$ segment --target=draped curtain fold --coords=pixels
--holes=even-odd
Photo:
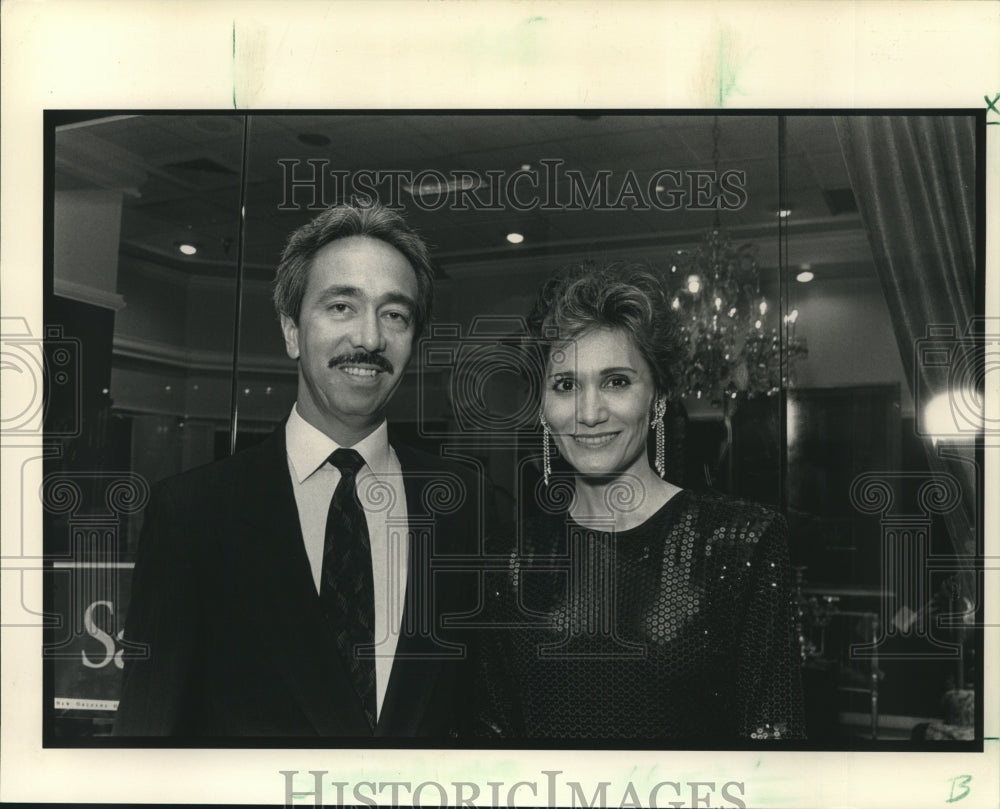
[[[891,117],[835,117],[835,125],[862,221],[871,247],[876,268],[911,391],[926,390],[931,381],[913,355],[917,340],[927,335],[928,326],[953,326],[955,336],[963,336],[975,313],[975,280],[976,166],[974,117],[895,116]],[[954,475],[961,487],[960,505],[944,516],[956,555],[973,555],[976,550],[976,523],[979,474],[972,443],[936,447],[928,440],[925,444],[931,472]],[[974,599],[971,573],[961,576],[966,594]]]

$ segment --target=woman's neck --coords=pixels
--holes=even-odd
[[[647,463],[617,475],[605,477],[576,476],[574,500],[570,507],[570,515],[577,523],[592,527],[613,527],[617,531],[626,530],[640,525],[656,512],[681,489],[677,486],[661,479]]]

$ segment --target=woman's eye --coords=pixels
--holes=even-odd
[[[613,388],[624,388],[629,386],[631,382],[628,377],[622,376],[616,376],[608,379],[606,383],[607,386]]]
[[[560,392],[565,392],[572,391],[575,387],[573,379],[563,378],[555,379],[553,386],[553,390]]]

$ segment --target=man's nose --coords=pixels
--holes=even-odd
[[[386,344],[381,321],[376,312],[370,312],[363,315],[357,319],[354,340],[356,346],[370,352],[384,351]]]
[[[594,426],[606,420],[607,415],[603,399],[599,390],[591,386],[584,386],[577,401],[577,420],[586,426]]]

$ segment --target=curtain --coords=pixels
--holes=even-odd
[[[929,392],[941,392],[941,375],[915,359],[917,341],[928,336],[928,326],[952,326],[955,343],[975,329],[975,251],[976,187],[975,118],[971,116],[836,117],[834,121],[861,217],[871,248],[902,360],[918,408],[926,404]],[[969,556],[976,554],[979,473],[973,442],[933,444],[925,441],[931,473],[955,476],[960,489],[958,506],[944,516],[956,555]],[[965,595],[976,601],[971,567],[959,578]]]

